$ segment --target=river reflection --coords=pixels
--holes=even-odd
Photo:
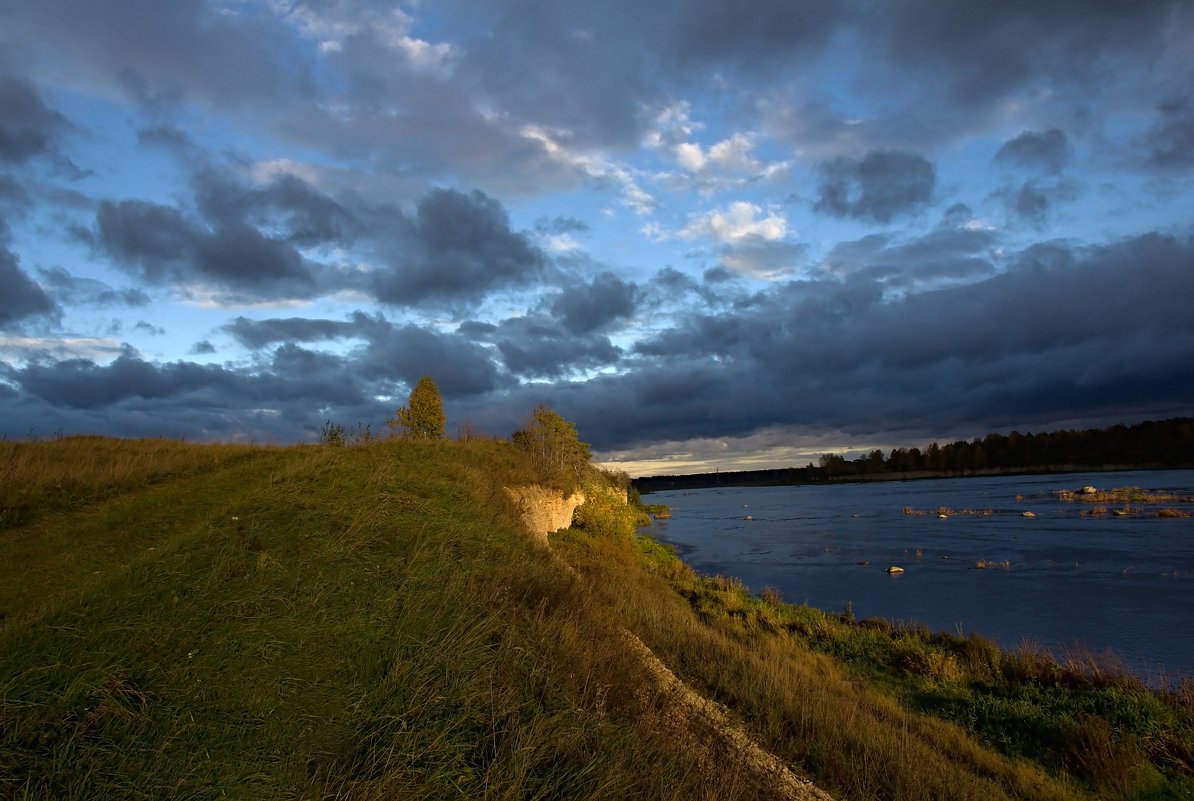
[[[713,489],[651,493],[646,501],[671,505],[673,519],[659,522],[645,533],[675,546],[685,560],[700,572],[737,575],[756,593],[768,584],[780,589],[784,599],[838,612],[851,602],[857,616],[926,623],[931,629],[979,633],[1012,648],[1027,639],[1058,651],[1079,642],[1095,652],[1110,649],[1134,670],[1148,676],[1194,675],[1194,519],[1165,519],[1154,516],[1080,516],[1091,504],[1059,502],[1052,491],[1092,485],[1102,488],[1133,486],[1194,495],[1194,471],[1135,471],[1131,472],[953,479],[818,486]],[[991,515],[907,515],[905,506],[918,510],[954,509],[991,510]],[[979,561],[1009,566],[975,570]],[[883,571],[894,564],[906,571],[892,576]]]

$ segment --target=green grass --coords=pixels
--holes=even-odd
[[[988,644],[894,630],[752,596],[736,580],[698,578],[666,548],[633,533],[643,514],[594,489],[610,479],[588,476],[593,501],[547,552],[525,536],[502,487],[535,479],[528,456],[501,442],[374,442],[352,447],[251,447],[74,438],[42,443],[8,443],[1,502],[10,510],[0,531],[0,798],[74,799],[223,798],[749,799],[766,797],[764,785],[738,764],[705,762],[686,732],[650,724],[660,713],[641,664],[624,646],[623,628],[632,629],[695,689],[723,703],[762,744],[830,790],[853,799],[1035,799],[1189,797],[1190,692],[1161,697],[1113,676],[1001,652]]]
[[[596,583],[617,588],[616,603],[644,638],[696,685],[741,713],[752,729],[776,753],[802,762],[812,775],[851,798],[1074,798],[1091,794],[1111,798],[1194,798],[1194,708],[1189,683],[1182,691],[1156,692],[1114,665],[1080,652],[1062,660],[1037,651],[1005,652],[980,637],[965,638],[871,620],[862,621],[780,601],[773,590],[755,598],[737,579],[697,576],[664,547],[639,537],[635,555],[572,533],[557,538],[577,565],[594,575]]]
[[[522,535],[501,498],[500,479],[519,467],[517,454],[489,443],[269,449],[212,470],[144,484],[65,516],[30,508],[35,523],[0,534],[0,586],[5,588],[0,648],[0,796],[39,798],[280,798],[333,796],[427,798],[626,797],[653,783],[652,797],[680,797],[660,788],[686,788],[684,757],[644,738],[631,723],[587,709],[585,683],[598,676],[557,675],[559,643],[577,640],[587,622],[565,603],[571,578]]]

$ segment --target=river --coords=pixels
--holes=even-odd
[[[1158,518],[1154,513],[1120,516],[1110,512],[1124,504],[1106,504],[1108,515],[1082,516],[1096,505],[1060,502],[1053,491],[1132,486],[1187,495],[1194,494],[1194,471],[1136,471],[752,488],[724,488],[659,492],[645,496],[646,502],[669,504],[674,515],[644,532],[672,546],[699,572],[735,575],[756,593],[769,584],[779,589],[784,599],[840,613],[849,602],[858,618],[877,617],[924,624],[934,630],[979,633],[1011,648],[1027,640],[1060,654],[1077,643],[1096,653],[1111,651],[1132,670],[1155,681],[1194,675],[1194,518]],[[952,514],[940,520],[937,507],[976,511],[991,510],[991,514]],[[1159,506],[1194,511],[1194,504],[1163,503]],[[884,572],[889,566],[904,567],[902,574]],[[905,514],[904,506],[930,514]],[[998,566],[976,570],[981,560]]]

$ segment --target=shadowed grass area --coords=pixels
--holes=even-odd
[[[22,510],[0,533],[0,797],[52,799],[228,798],[751,799],[768,797],[765,783],[732,758],[710,763],[682,729],[651,724],[664,713],[622,631],[630,627],[696,690],[726,705],[760,743],[828,788],[854,799],[1070,799],[1090,796],[1177,797],[1188,790],[1190,691],[1147,697],[1109,673],[1003,653],[986,643],[890,629],[750,595],[736,580],[698,578],[668,550],[633,533],[643,514],[596,487],[608,479],[587,475],[591,497],[575,528],[552,537],[555,553],[531,544],[502,487],[536,480],[528,455],[499,441],[374,442],[352,447],[247,448],[85,438],[71,460],[70,441],[23,444],[5,479],[29,490],[4,489]],[[53,493],[68,484],[76,489],[66,502]]]

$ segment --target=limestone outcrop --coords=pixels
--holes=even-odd
[[[564,497],[558,491],[535,485],[504,488],[517,507],[521,518],[528,532],[542,544],[547,545],[547,535],[561,529],[571,526],[576,508],[585,502],[585,495],[579,491],[573,492],[570,496]]]

